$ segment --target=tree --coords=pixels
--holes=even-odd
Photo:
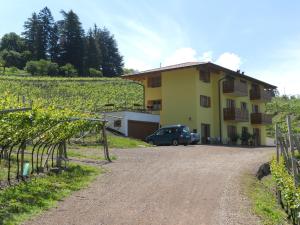
[[[23,39],[20,36],[13,32],[6,34],[1,38],[0,47],[0,51],[5,50],[12,51],[21,52],[25,50],[26,50],[25,43]]]
[[[131,68],[123,68],[123,74],[133,74],[138,72],[139,71]]]
[[[105,28],[101,30],[100,29],[100,34],[99,43],[102,55],[102,64],[101,66],[103,75],[109,77],[118,76],[122,74],[123,72],[122,67],[123,69],[123,58],[120,54],[115,40],[113,35],[111,35],[109,31]]]
[[[55,23],[50,33],[49,40],[49,50],[50,60],[54,62],[58,62],[59,61],[60,53],[59,38],[58,25],[59,24]]]
[[[99,70],[100,70],[101,66],[101,61],[102,63],[101,57],[101,53],[98,41],[97,40],[99,37],[99,33],[97,32],[97,28],[96,25],[93,32],[90,28],[86,37],[86,39],[85,46],[86,44],[85,51],[85,67],[88,68],[93,68]]]
[[[84,46],[84,32],[78,17],[71,9],[69,12],[61,11],[64,18],[63,20],[59,22],[60,26],[60,36],[61,56],[60,63],[62,64],[71,63],[78,70],[79,74],[83,74],[83,68]]]
[[[15,51],[13,51],[3,50],[1,53],[1,57],[4,63],[5,67],[16,67],[20,69],[22,68],[22,57],[20,53]]]
[[[54,20],[50,10],[48,7],[45,7],[39,12],[38,17],[39,27],[40,33],[39,31],[40,38],[39,36],[40,42],[40,47],[39,45],[40,51],[39,55],[40,59],[46,59],[50,57],[50,50],[51,46],[50,42],[52,42],[54,26]]]
[[[36,13],[33,13],[31,17],[24,23],[24,32],[21,34],[24,36],[26,45],[27,45],[29,51],[31,51],[33,60],[34,59],[39,59],[45,56],[45,51],[43,48],[42,37],[41,32],[42,32],[40,24],[38,17]]]

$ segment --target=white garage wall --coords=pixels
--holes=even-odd
[[[153,122],[160,123],[160,116],[147,113],[133,112],[125,111],[121,111],[123,112],[111,112],[105,113],[106,120],[108,120],[108,127],[112,129],[116,130],[120,132],[126,136],[128,136],[128,120],[142,121],[147,122]],[[118,128],[114,127],[114,121],[120,119],[121,121],[121,127]]]

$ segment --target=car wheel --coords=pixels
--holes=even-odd
[[[154,141],[151,140],[147,142],[149,143],[147,144],[154,145]]]
[[[174,139],[172,142],[173,147],[174,146],[177,146],[178,144],[178,140]]]

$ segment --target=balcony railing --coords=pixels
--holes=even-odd
[[[254,100],[267,101],[271,101],[272,97],[272,92],[267,90],[261,89],[251,89],[250,92],[250,100]]]
[[[244,122],[248,122],[249,120],[249,114],[248,110],[244,110],[237,108],[225,108],[223,109],[224,119],[226,121],[233,121]]]
[[[230,95],[239,97],[248,96],[248,91],[247,84],[245,83],[243,83],[237,80],[227,80],[223,82],[223,93],[226,94],[230,94]]]
[[[272,116],[264,113],[251,113],[251,124],[267,125],[272,124]]]

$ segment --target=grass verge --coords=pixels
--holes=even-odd
[[[59,200],[84,187],[100,173],[103,171],[99,168],[85,165],[80,165],[70,164],[68,169],[60,174],[50,174],[43,177],[36,178],[28,182],[20,183],[19,185],[8,188],[4,190],[0,191],[0,224],[7,225],[14,225],[19,223],[42,211],[54,206]]]
[[[149,147],[152,146],[147,143],[140,140],[130,138],[126,137],[122,137],[113,135],[109,135],[108,137],[108,141],[109,147],[114,148],[134,148],[145,147]]]
[[[253,175],[246,175],[244,179],[244,191],[251,201],[253,211],[256,215],[260,217],[262,224],[267,225],[284,225],[289,224],[287,219],[287,215],[283,209],[278,205],[275,192],[275,183],[271,176],[267,176],[260,181],[256,179]]]

